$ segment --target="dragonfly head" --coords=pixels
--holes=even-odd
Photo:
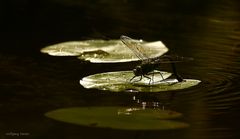
[[[142,74],[142,70],[141,66],[137,66],[135,67],[137,68],[133,69],[134,75],[139,76],[143,75]]]

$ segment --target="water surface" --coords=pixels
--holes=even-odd
[[[1,110],[0,119],[0,138],[11,138],[10,132],[20,132],[29,133],[25,138],[135,138],[190,138],[218,139],[223,138],[237,138],[238,136],[240,110],[239,106],[240,94],[239,78],[240,64],[239,54],[240,50],[240,4],[237,0],[189,1],[157,1],[153,2],[145,1],[104,1],[84,2],[57,0],[34,2],[30,1],[18,2],[11,0],[7,2],[1,2],[3,6],[1,16],[3,20],[1,24],[0,75],[0,106]],[[113,93],[108,91],[88,90],[79,85],[79,80],[84,77],[93,74],[112,71],[129,70],[135,67],[136,62],[113,64],[93,64],[79,60],[75,57],[53,57],[41,53],[40,49],[48,45],[75,40],[98,39],[118,39],[122,34],[137,38],[143,38],[148,41],[162,40],[171,52],[183,56],[195,58],[194,62],[182,63],[177,65],[178,71],[184,78],[198,79],[202,81],[197,87],[182,90],[148,94],[142,93]],[[189,124],[189,128],[175,130],[145,131],[134,131],[92,128],[59,122],[45,117],[44,113],[60,108],[88,106],[140,106],[142,105],[175,111],[184,115],[179,120]],[[162,70],[170,71],[169,65],[163,65]]]

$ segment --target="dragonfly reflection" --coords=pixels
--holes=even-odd
[[[164,55],[152,58],[148,56],[148,55],[141,44],[140,45],[141,41],[132,39],[130,37],[124,36],[122,35],[120,38],[123,43],[143,62],[141,64],[137,66],[133,69],[134,77],[132,77],[130,81],[131,81],[136,77],[140,76],[140,79],[137,81],[141,81],[143,77],[147,78],[149,79],[149,83],[150,85],[151,81],[153,82],[154,73],[159,73],[161,76],[163,80],[164,80],[163,76],[161,72],[155,72],[153,71],[159,69],[161,63],[170,63],[173,71],[173,75],[175,76],[179,83],[183,81],[183,79],[177,72],[176,68],[175,63],[184,61],[188,60],[192,60],[192,58],[186,58],[178,56],[172,55]],[[152,77],[151,78],[147,75],[152,75]]]

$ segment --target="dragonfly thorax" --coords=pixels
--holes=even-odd
[[[135,76],[139,76],[146,75],[153,71],[159,67],[158,64],[152,64],[146,63],[148,64],[142,64],[138,66],[136,66],[136,67],[133,71],[135,75]]]

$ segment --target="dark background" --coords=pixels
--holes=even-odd
[[[103,0],[91,0],[87,1],[75,0],[43,0],[39,1],[29,0],[0,0],[0,108],[0,138],[17,138],[5,134],[11,132],[25,132],[31,134],[20,138],[149,138],[229,138],[238,138],[239,122],[239,101],[240,97],[239,78],[240,62],[239,57],[240,47],[240,2],[236,0],[155,0],[121,0],[117,1]],[[106,71],[131,70],[136,63],[104,64],[93,64],[81,61],[74,57],[54,57],[40,53],[40,49],[49,45],[67,41],[94,39],[118,39],[120,35],[127,35],[133,38],[140,38],[150,41],[161,40],[175,53],[182,56],[193,57],[196,61],[177,65],[180,74],[187,78],[199,79],[203,82],[196,87],[177,91],[137,95],[143,101],[158,101],[167,108],[184,114],[182,120],[190,124],[189,128],[180,130],[158,131],[129,131],[83,127],[55,121],[44,116],[46,112],[59,108],[85,106],[123,106],[134,105],[132,98],[133,94],[121,92],[116,94],[108,91],[90,90],[85,89],[79,84],[79,80],[85,76]],[[169,70],[168,66],[163,66],[163,70]]]

